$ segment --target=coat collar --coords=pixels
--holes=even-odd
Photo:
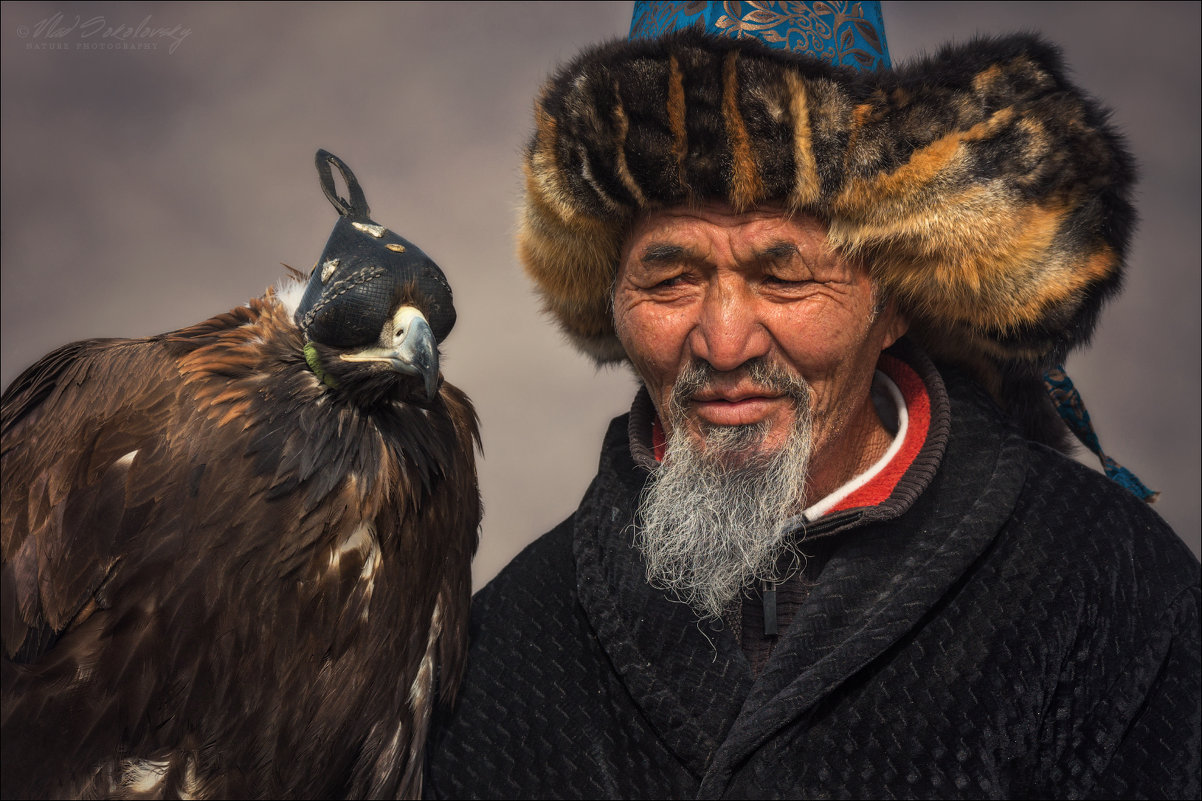
[[[932,421],[927,443],[889,498],[879,505],[835,513],[808,527],[806,538],[838,537],[832,557],[758,680],[731,632],[719,622],[699,623],[691,609],[647,585],[643,560],[631,541],[634,511],[649,471],[636,440],[633,449],[628,427],[640,423],[638,404],[628,420],[616,419],[607,434],[600,469],[575,518],[574,553],[581,604],[627,691],[678,759],[713,792],[720,792],[731,769],[773,732],[807,712],[912,629],[934,607],[993,538],[1012,510],[1026,470],[1025,443],[1007,429],[995,407],[975,384],[953,373],[946,384],[920,353],[902,350],[903,356],[923,377],[932,398]],[[968,507],[950,497],[978,499]]]

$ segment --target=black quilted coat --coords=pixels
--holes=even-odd
[[[928,364],[919,368],[931,393],[933,416],[926,446],[890,499],[878,507],[835,514],[809,527],[807,541],[826,541],[831,555],[764,669],[756,678],[730,630],[698,624],[690,610],[648,587],[628,529],[647,472],[632,455],[627,417],[613,421],[606,438],[598,474],[574,515],[524,551],[474,599],[469,667],[456,709],[438,724],[427,773],[427,794],[444,797],[543,798],[811,798],[1198,797],[1200,766],[1199,564],[1159,516],[1119,486],[1051,450],[1019,438],[976,385],[949,371],[943,379]]]

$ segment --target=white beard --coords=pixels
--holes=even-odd
[[[801,378],[760,362],[751,365],[750,374],[757,385],[786,391],[795,401],[796,421],[785,444],[775,452],[760,452],[767,430],[767,423],[741,426],[704,426],[702,445],[687,433],[684,408],[690,396],[704,386],[714,371],[704,362],[685,371],[677,382],[668,412],[673,430],[664,459],[642,494],[634,540],[646,561],[648,582],[689,604],[703,618],[720,617],[753,580],[773,578],[778,558],[790,547],[784,521],[801,512],[812,443],[812,419],[809,388]]]

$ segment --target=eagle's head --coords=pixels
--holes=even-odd
[[[341,215],[312,274],[293,319],[305,335],[305,359],[320,379],[366,405],[395,396],[416,401],[432,401],[439,387],[439,344],[453,328],[456,318],[450,286],[440,269],[419,247],[370,219],[364,193],[348,167],[332,153],[317,151],[317,165],[324,192]],[[337,166],[346,181],[349,201],[337,195],[330,166]]]

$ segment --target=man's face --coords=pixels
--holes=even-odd
[[[904,332],[905,322],[890,306],[876,314],[873,289],[866,271],[828,249],[824,224],[815,219],[766,209],[737,214],[726,206],[710,205],[695,209],[677,208],[653,213],[639,220],[626,244],[615,289],[614,314],[616,332],[633,364],[647,386],[669,438],[680,432],[704,450],[707,432],[734,426],[754,426],[763,430],[751,447],[765,455],[781,449],[798,422],[798,400],[778,381],[768,383],[756,377],[762,371],[786,375],[808,387],[812,424],[810,491],[829,492],[880,456],[864,445],[884,433],[868,396],[878,355]],[[677,395],[679,415],[671,415],[673,390],[683,373],[686,379]],[[708,364],[702,384],[687,379]]]

